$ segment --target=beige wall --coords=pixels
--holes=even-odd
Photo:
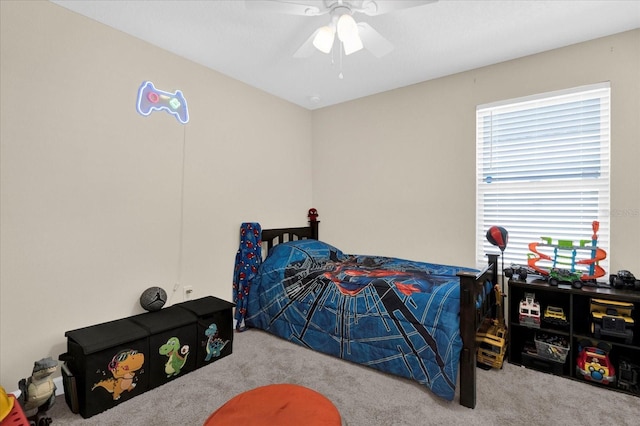
[[[313,205],[320,213],[322,238],[349,252],[380,254],[468,265],[474,265],[475,104],[607,80],[612,84],[612,208],[621,211],[640,211],[640,81],[640,30],[419,84],[311,113],[49,3],[0,1],[1,30],[0,285],[0,385],[13,390],[20,378],[29,376],[34,360],[66,351],[65,331],[142,312],[136,301],[144,288],[157,284],[171,291],[174,283],[194,286],[197,296],[210,294],[230,300],[232,268],[240,221],[256,220],[270,227],[304,225],[306,209]],[[181,88],[189,104],[191,120],[185,127],[163,111],[143,118],[133,110],[137,89],[143,80],[150,80],[166,92]],[[640,270],[640,217],[615,215],[612,219],[612,267]],[[182,239],[180,225],[182,193],[184,204]],[[172,300],[181,299],[181,287]],[[179,262],[180,241],[184,252]]]
[[[401,257],[473,266],[475,262],[475,108],[480,104],[606,81],[611,81],[612,97],[611,162],[611,247],[608,248],[611,270],[628,269],[640,277],[640,29],[426,82],[317,111],[313,114],[313,187],[314,203],[324,221],[321,237],[348,252],[394,255]]]
[[[55,358],[66,349],[65,331],[142,312],[137,300],[144,289],[157,284],[170,291],[176,282],[194,287],[196,297],[210,294],[230,301],[232,275],[240,222],[252,220],[276,226],[305,225],[307,209],[311,206],[311,116],[310,112],[47,2],[1,2],[1,155],[0,384],[9,390],[17,389],[18,379],[29,376],[35,360],[50,355]],[[190,109],[190,122],[184,126],[166,112],[155,112],[146,118],[135,111],[137,91],[143,80],[152,80],[157,88],[167,91],[183,90]],[[184,216],[182,265],[179,261],[183,147],[184,151]],[[172,301],[183,300],[181,286]]]

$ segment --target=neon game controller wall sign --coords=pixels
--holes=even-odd
[[[149,116],[153,110],[164,110],[175,116],[178,121],[183,124],[187,123],[189,119],[187,105],[186,101],[181,91],[177,89],[175,93],[165,92],[154,87],[153,83],[149,81],[144,81],[140,87],[138,93],[138,97],[136,107],[138,112],[145,116]]]

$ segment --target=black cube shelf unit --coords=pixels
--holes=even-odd
[[[640,397],[640,291],[627,290],[599,287],[584,287],[578,290],[570,285],[551,286],[546,281],[529,279],[525,281],[510,279],[508,283],[508,317],[509,325],[508,362],[575,380],[583,381]],[[591,313],[591,299],[602,299],[607,301],[633,303],[632,318],[635,322],[631,328],[634,338],[600,334],[599,339],[595,336]],[[603,385],[596,381],[586,380],[577,372],[576,365],[581,345],[587,339],[595,345],[601,342],[609,345],[611,349],[608,353],[609,358],[615,369],[616,379],[614,383]],[[519,321],[519,305],[527,293],[533,293],[540,306],[540,319],[544,317],[545,309],[549,306],[562,308],[566,316],[566,325],[541,321],[539,329],[532,321]],[[555,337],[568,343],[568,350],[564,362],[555,357],[541,356],[536,349],[536,338],[539,344],[542,335]],[[563,349],[559,346],[552,349]]]

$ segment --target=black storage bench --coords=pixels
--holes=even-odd
[[[175,378],[215,361],[232,353],[233,327],[232,309],[235,304],[210,296],[201,298],[177,304],[160,310],[66,332],[67,342],[67,352],[58,357],[64,362],[63,369],[65,399],[73,412],[78,412],[86,419],[148,390],[169,382]]]
[[[197,316],[197,334],[199,341],[197,347],[197,367],[201,367],[226,356],[232,353],[233,333],[233,318],[232,309],[235,305],[227,301],[210,296],[184,302],[174,305],[183,308],[192,312]]]
[[[148,332],[128,318],[114,321],[66,332],[68,352],[60,356],[75,377],[78,407],[80,414],[86,419],[146,391],[149,385],[148,370]]]
[[[157,387],[179,376],[194,370],[196,366],[196,316],[190,311],[173,306],[150,313],[145,313],[129,318],[134,322],[145,329],[149,334],[148,363],[149,389]]]

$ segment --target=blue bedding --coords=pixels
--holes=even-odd
[[[472,269],[377,256],[347,255],[338,249],[318,240],[301,240],[274,246],[252,281],[248,297],[246,321],[247,326],[259,328],[312,349],[400,376],[415,380],[429,388],[437,395],[448,400],[454,399],[459,360],[462,343],[459,330],[460,294],[458,271],[476,271]]]

